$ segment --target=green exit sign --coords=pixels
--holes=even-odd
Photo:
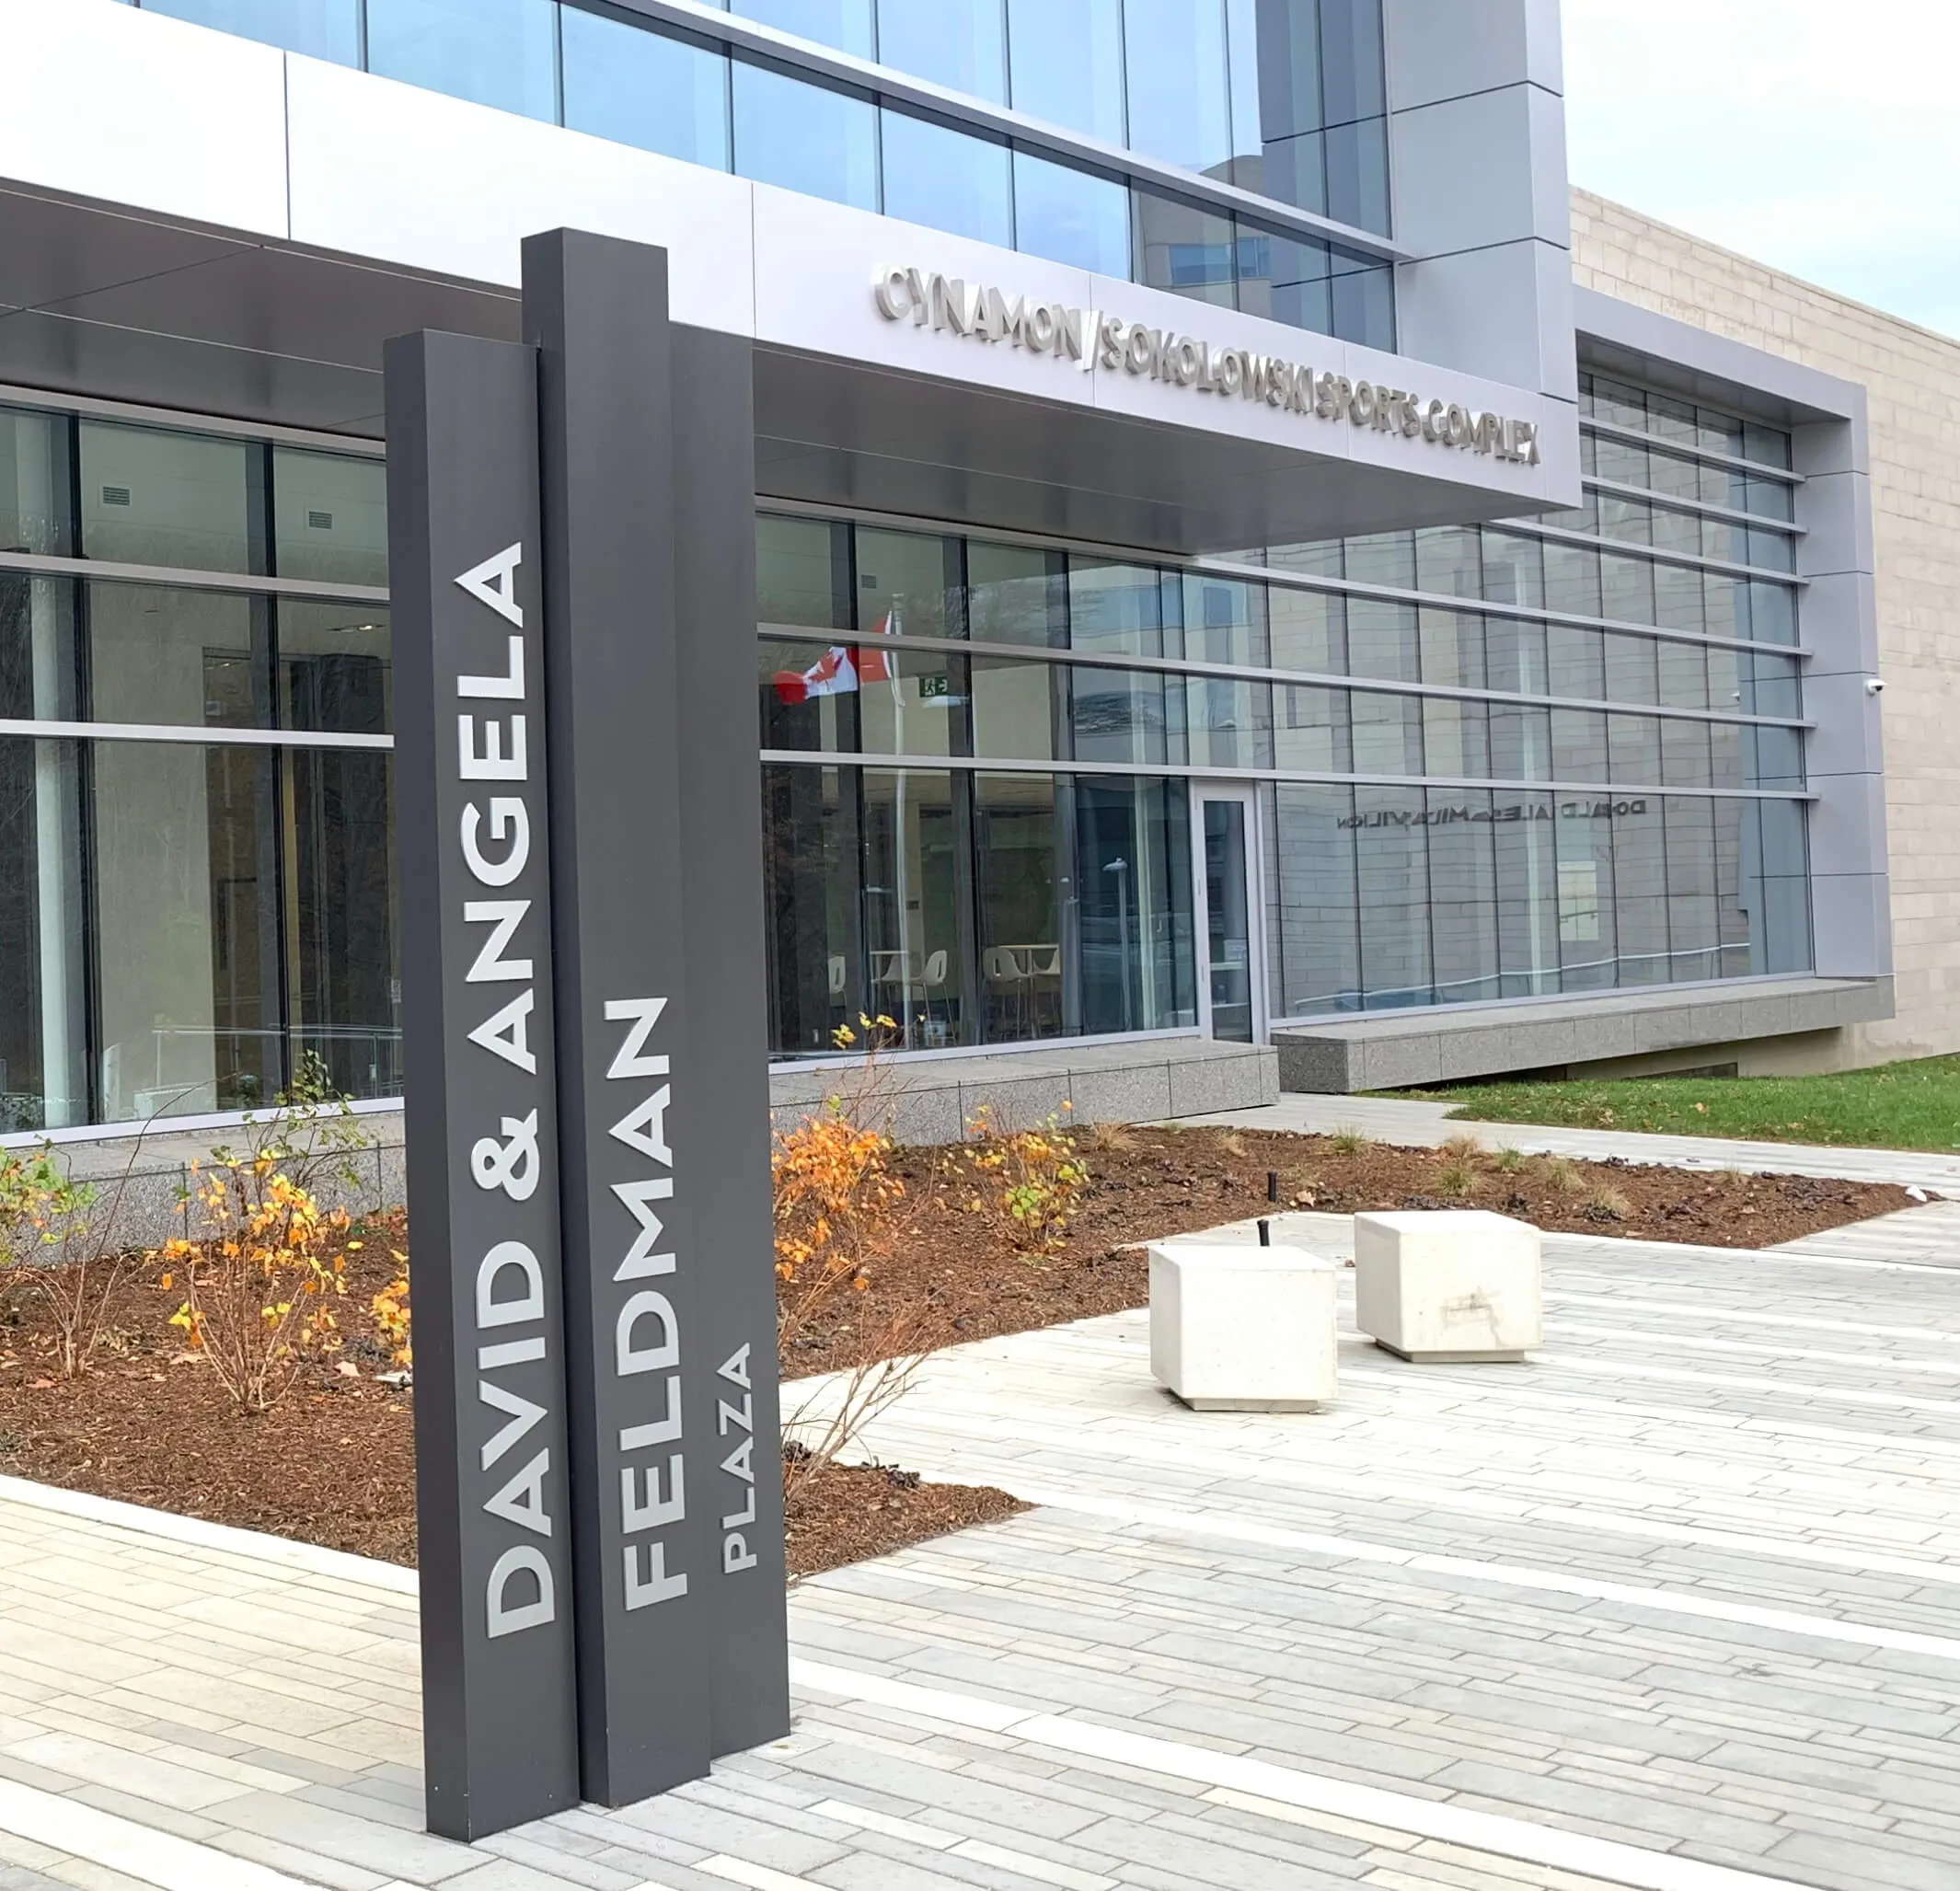
[[[935,675],[924,675],[919,680],[919,693],[921,701],[950,701],[952,698],[952,693],[950,675],[941,674]]]

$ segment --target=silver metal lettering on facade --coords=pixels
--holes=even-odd
[[[872,275],[873,302],[882,317],[1070,363],[1082,371],[1146,376],[1198,393],[1262,402],[1269,408],[1445,446],[1528,467],[1541,463],[1537,425],[1366,380],[1360,380],[1240,349],[1216,349],[1207,341],[1088,309],[1008,296],[999,289],[895,264],[880,268]]]

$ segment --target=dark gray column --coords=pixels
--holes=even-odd
[[[717,1152],[687,1136],[723,1021],[700,1005],[689,980],[681,922],[688,848],[718,846],[714,832],[688,833],[683,794],[674,585],[674,474],[665,252],[564,230],[525,241],[523,264],[525,334],[539,346],[552,795],[571,1441],[574,1463],[581,1750],[585,1796],[613,1805],[649,1796],[709,1770],[710,1597],[718,1557],[713,1347],[701,1323],[700,1226],[728,1204]]]
[[[569,1806],[580,1798],[575,1706],[545,769],[536,351],[513,344],[442,334],[390,341],[386,359],[395,641],[394,669],[409,1179],[415,1216],[416,1444],[427,1816],[431,1830],[468,1840]]]
[[[683,911],[690,1015],[712,1032],[712,1055],[698,1055],[681,1134],[696,1174],[713,1176],[712,1211],[696,1222],[702,1328],[716,1405],[705,1493],[716,1539],[711,1640],[712,1750],[718,1756],[783,1736],[790,1725],[769,1151],[766,971],[757,702],[754,416],[751,346],[743,339],[678,326],[673,329],[677,640],[682,823],[694,842],[684,848]]]

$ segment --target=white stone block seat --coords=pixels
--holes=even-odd
[[[1536,1227],[1482,1209],[1355,1215],[1355,1223],[1356,1320],[1359,1330],[1392,1354],[1418,1363],[1516,1361],[1542,1343],[1541,1237]]]
[[[1336,1393],[1336,1266],[1296,1249],[1209,1242],[1181,1242],[1149,1247],[1151,1367],[1157,1378],[1188,1406],[1200,1411],[1313,1411],[1331,1403]]]

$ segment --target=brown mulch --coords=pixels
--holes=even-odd
[[[793,1378],[879,1357],[879,1337],[909,1323],[912,1344],[940,1346],[1139,1306],[1147,1297],[1143,1241],[1256,1215],[1266,1202],[1268,1170],[1279,1173],[1281,1205],[1338,1212],[1479,1205],[1553,1228],[1735,1247],[1759,1247],[1912,1205],[1900,1188],[1793,1177],[1735,1177],[1626,1165],[1529,1163],[1514,1175],[1475,1159],[1471,1196],[1451,1195],[1453,1155],[1369,1145],[1343,1152],[1331,1138],[1199,1129],[1086,1131],[1078,1137],[1092,1176],[1066,1237],[1052,1254],[1016,1254],[992,1216],[972,1214],[936,1185],[943,1153],[907,1149],[898,1158],[918,1211],[906,1241],[783,1368]],[[23,1274],[0,1284],[0,1472],[410,1564],[415,1554],[412,1394],[377,1381],[390,1363],[367,1303],[396,1272],[388,1250],[408,1245],[401,1216],[376,1217],[350,1260],[341,1355],[361,1376],[310,1363],[287,1400],[265,1415],[240,1416],[167,1320],[180,1296],[162,1290],[156,1267],[137,1267],[115,1295],[95,1369],[71,1383],[52,1370],[49,1315]],[[1021,1506],[1000,1492],[928,1484],[890,1467],[833,1467],[804,1481],[790,1518],[791,1571],[804,1574],[1013,1513]]]
[[[1483,1207],[1556,1230],[1751,1250],[1916,1205],[1901,1187],[1801,1177],[1699,1172],[1655,1166],[1529,1159],[1514,1173],[1499,1170],[1491,1157],[1369,1143],[1344,1148],[1337,1137],[1203,1128],[1088,1128],[1075,1137],[1091,1175],[1066,1239],[1053,1253],[1012,1254],[1001,1239],[998,1221],[959,1205],[973,1192],[942,1184],[946,1151],[904,1150],[899,1163],[916,1208],[911,1240],[870,1267],[868,1290],[841,1304],[832,1323],[815,1323],[783,1371],[791,1378],[847,1367],[882,1355],[884,1334],[902,1329],[920,1350],[1010,1333],[1147,1304],[1147,1241],[1254,1216],[1268,1207],[1268,1175],[1279,1175],[1279,1207],[1332,1213]],[[1462,1185],[1467,1167],[1473,1192],[1451,1193]]]

